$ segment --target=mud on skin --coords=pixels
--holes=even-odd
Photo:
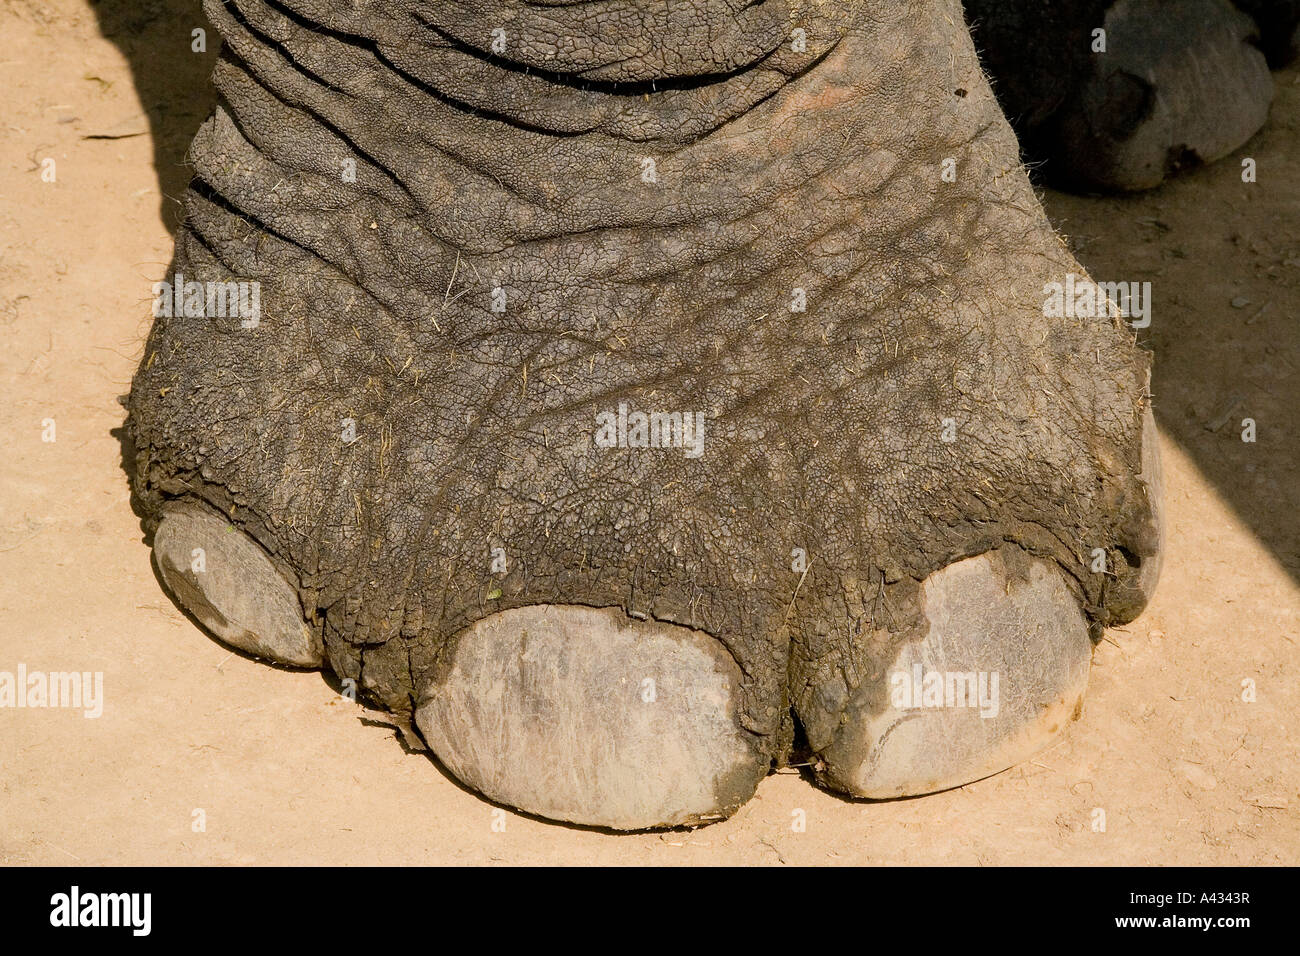
[[[1146,356],[1121,318],[1044,319],[1044,284],[1085,273],[1050,227],[1020,166],[1015,138],[988,89],[956,0],[642,3],[398,2],[367,10],[341,0],[210,0],[204,8],[225,42],[214,77],[220,103],[192,144],[194,175],[171,271],[191,280],[260,282],[260,321],[214,316],[156,318],[129,400],[137,493],[173,594],[223,639],[301,665],[312,656],[418,727],[445,765],[491,798],[556,819],[626,829],[709,821],[734,811],[790,752],[798,722],[825,784],[861,796],[937,790],[1005,768],[1060,731],[1082,694],[1092,631],[1137,614],[1149,594],[1158,546]],[[1005,661],[999,729],[922,716],[904,751],[872,737],[891,670],[918,657],[966,671]],[[704,453],[597,441],[601,420],[631,412],[701,414]],[[217,523],[241,542],[217,548],[242,570],[222,578],[184,566]],[[887,787],[862,768],[889,765]]]

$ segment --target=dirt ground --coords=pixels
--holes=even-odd
[[[148,325],[150,286],[166,269],[185,146],[212,103],[204,83],[214,52],[192,53],[190,29],[205,24],[189,3],[162,1],[7,0],[0,16],[0,671],[103,671],[105,704],[97,720],[70,709],[0,709],[0,862],[8,864],[546,864],[1295,864],[1300,861],[1300,682],[1300,502],[1297,364],[1300,359],[1300,71],[1280,73],[1271,125],[1235,156],[1137,199],[1095,199],[1046,194],[1047,208],[1097,279],[1152,281],[1156,297],[1148,340],[1156,353],[1155,393],[1165,462],[1169,539],[1160,591],[1145,615],[1099,644],[1083,715],[1056,744],[1025,765],[948,793],[884,803],[851,802],[818,790],[796,772],[773,775],[731,820],[692,832],[614,835],[545,823],[497,808],[460,787],[425,754],[407,752],[378,716],[341,697],[320,674],[280,671],[233,654],[194,627],[161,591],[129,499],[116,429]],[[1257,160],[1259,182],[1241,182],[1241,158]],[[1258,441],[1240,441],[1241,419],[1255,419]],[[44,158],[55,159],[56,182],[41,181]],[[56,441],[41,440],[53,418]]]

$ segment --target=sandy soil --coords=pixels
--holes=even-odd
[[[1297,479],[1297,316],[1300,312],[1300,72],[1280,73],[1272,125],[1234,157],[1137,200],[1046,196],[1049,210],[1099,279],[1152,280],[1156,299],[1149,340],[1157,354],[1155,390],[1166,466],[1169,541],[1161,590],[1145,615],[1098,646],[1084,715],[1056,744],[1026,765],[949,793],[886,803],[853,803],[817,790],[795,772],[771,776],[734,819],[698,831],[618,836],[549,824],[496,808],[455,784],[427,755],[406,752],[379,717],[342,698],[320,674],[280,671],[235,655],[195,628],[159,590],[120,464],[119,403],[143,348],[150,286],[166,268],[185,146],[212,102],[203,84],[213,55],[190,52],[190,29],[204,24],[187,2],[15,0],[0,8],[0,320],[0,670],[103,671],[106,702],[98,720],[74,710],[0,709],[0,863],[503,863],[800,864],[844,863],[1247,864],[1300,863],[1300,690],[1296,674],[1300,635],[1300,483]],[[1240,157],[1258,160],[1259,183],[1241,183]],[[1257,420],[1258,442],[1240,441],[1243,417]],[[57,181],[41,181],[41,159],[56,160]],[[42,441],[43,419],[55,419],[56,441]],[[1247,679],[1257,688],[1253,703],[1241,699]]]

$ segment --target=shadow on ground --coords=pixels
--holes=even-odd
[[[1267,546],[1294,581],[1300,577],[1300,261],[1300,67],[1274,74],[1277,93],[1267,126],[1232,156],[1183,174],[1155,191],[1131,197],[1079,197],[1048,191],[1043,197],[1047,212],[1091,274],[1100,281],[1150,281],[1153,301],[1150,327],[1138,333],[1140,341],[1155,353],[1152,388],[1156,418],[1162,433],[1180,445],[1248,529]],[[1242,182],[1243,161],[1254,160],[1258,181]]]
[[[101,33],[118,47],[130,66],[137,94],[149,121],[162,206],[161,213],[164,224],[173,233],[180,222],[180,201],[191,176],[186,160],[187,150],[200,124],[210,115],[217,97],[209,81],[219,47],[219,36],[203,15],[199,0],[90,0]],[[194,52],[194,29],[204,30],[205,52]]]

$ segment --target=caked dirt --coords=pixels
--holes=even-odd
[[[233,653],[198,630],[160,591],[121,467],[121,405],[149,325],[150,287],[167,269],[187,143],[212,104],[205,82],[214,51],[191,52],[191,29],[207,26],[192,3],[12,0],[0,9],[0,527],[0,670],[102,672],[102,715],[88,718],[78,709],[0,708],[0,863],[541,864],[1294,864],[1300,861],[1300,584],[1300,330],[1300,70],[1275,74],[1278,92],[1269,127],[1232,157],[1136,199],[1044,195],[1049,212],[1097,279],[1152,282],[1152,324],[1141,335],[1156,353],[1154,390],[1164,458],[1169,535],[1162,582],[1151,608],[1130,626],[1111,630],[1097,649],[1084,713],[1053,746],[1022,766],[948,793],[883,803],[852,802],[813,788],[796,770],[771,776],[732,819],[697,831],[618,835],[554,825],[498,808],[460,787],[425,754],[406,750],[383,716],[351,702],[323,675],[276,669]],[[1255,159],[1259,181],[1242,183],[1244,157]],[[1243,419],[1254,420],[1256,442],[1242,442]],[[54,159],[55,181],[43,181],[44,159]]]

